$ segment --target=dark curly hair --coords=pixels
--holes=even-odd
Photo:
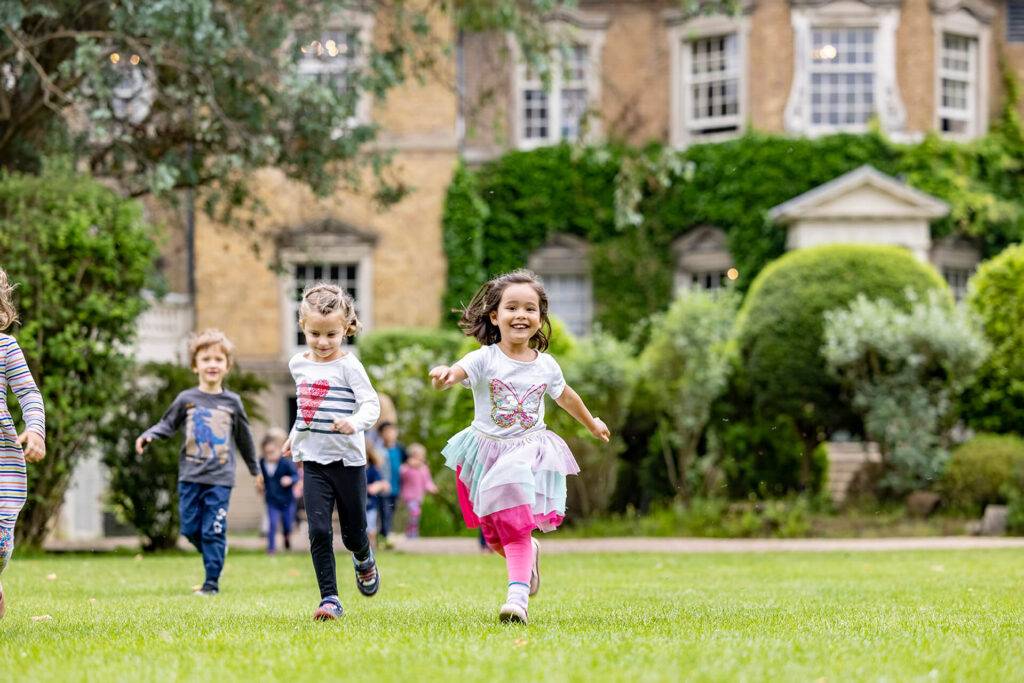
[[[483,345],[495,344],[501,340],[500,330],[491,322],[490,314],[498,309],[504,290],[511,284],[530,284],[538,294],[541,326],[529,341],[529,347],[542,352],[548,348],[551,331],[551,325],[548,316],[548,299],[542,283],[536,274],[526,269],[520,269],[505,274],[488,281],[478,290],[464,310],[459,311],[462,315],[459,326],[467,336],[473,337]]]

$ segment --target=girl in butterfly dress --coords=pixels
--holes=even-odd
[[[325,621],[339,618],[344,613],[338,595],[333,538],[333,512],[337,508],[343,544],[352,554],[357,588],[366,597],[374,595],[379,587],[379,576],[367,533],[366,500],[367,493],[365,431],[376,423],[380,412],[379,400],[362,365],[356,357],[342,348],[343,339],[356,334],[362,327],[356,316],[352,297],[334,284],[320,283],[305,288],[298,318],[310,350],[293,356],[288,365],[296,384],[297,402],[296,421],[282,451],[303,464],[303,491],[312,559],[322,599],[314,615],[314,620]]]
[[[557,362],[546,353],[550,332],[547,297],[539,279],[530,271],[518,270],[493,279],[480,288],[463,313],[460,328],[483,345],[453,365],[435,367],[429,373],[436,389],[446,389],[459,382],[473,390],[475,414],[471,425],[451,438],[442,452],[448,466],[457,472],[457,494],[467,528],[480,527],[489,546],[505,558],[509,582],[506,603],[498,610],[501,622],[527,622],[529,596],[535,594],[539,586],[539,543],[531,537],[532,530],[552,531],[562,522],[565,513],[566,476],[580,470],[564,440],[544,427],[544,395],[549,395],[600,440],[609,441],[609,430],[601,419],[593,417],[576,392],[566,384]]]

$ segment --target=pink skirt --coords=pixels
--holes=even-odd
[[[535,529],[547,532],[556,529],[565,517],[566,475],[579,473],[579,468],[564,440],[548,430],[541,430],[511,439],[498,439],[487,436],[472,428],[467,428],[453,437],[442,451],[446,458],[446,465],[456,471],[458,500],[467,528],[483,527],[489,541],[496,538],[503,544]]]

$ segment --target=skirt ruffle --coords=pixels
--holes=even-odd
[[[505,542],[532,530],[551,531],[564,520],[566,497],[566,475],[579,473],[579,467],[563,439],[546,429],[513,439],[497,439],[486,437],[473,428],[468,428],[453,436],[442,451],[446,459],[446,465],[457,472],[457,486],[460,505],[467,528],[475,528],[485,524]]]

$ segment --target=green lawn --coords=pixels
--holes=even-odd
[[[468,680],[800,680],[1020,680],[1024,675],[1024,550],[946,552],[698,555],[545,555],[542,591],[531,603],[529,626],[502,626],[495,616],[504,596],[504,565],[496,556],[421,556],[381,553],[382,589],[372,600],[358,596],[347,557],[338,557],[345,618],[336,624],[311,622],[318,596],[308,556],[231,552],[219,596],[207,599],[191,596],[190,589],[202,576],[198,554],[135,558],[128,556],[15,556],[3,579],[9,602],[8,616],[0,623],[0,680],[287,680],[423,680],[446,683]]]

